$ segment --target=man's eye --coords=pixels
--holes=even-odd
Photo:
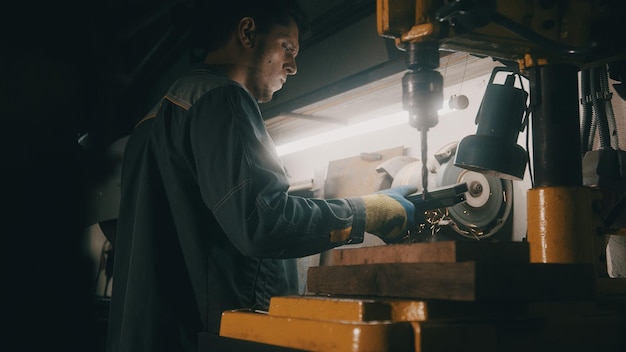
[[[294,55],[296,51],[295,48],[290,46],[286,44],[283,44],[283,49],[288,53]]]

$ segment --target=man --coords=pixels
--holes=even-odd
[[[294,259],[327,250],[344,244],[362,242],[365,230],[389,241],[399,238],[414,221],[414,206],[403,197],[417,190],[413,187],[346,199],[322,200],[290,196],[287,192],[289,184],[266,129],[257,103],[268,101],[297,70],[296,62],[299,46],[298,12],[289,0],[229,0],[216,14],[220,17],[205,21],[206,27],[197,26],[199,34],[213,34],[204,63],[175,82],[155,109],[137,125],[127,144],[122,173],[122,196],[115,243],[116,252],[107,349],[111,352],[170,351],[196,351],[198,332],[218,334],[221,314],[224,310],[246,308],[267,309],[271,296],[297,294],[297,278]]]

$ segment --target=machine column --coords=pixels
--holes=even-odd
[[[528,191],[528,238],[530,250],[531,262],[550,263],[594,263],[593,241],[598,221],[592,205],[597,204],[596,193],[582,185],[582,158],[580,152],[580,128],[578,106],[578,83],[577,68],[570,65],[547,65],[528,68],[531,87],[532,125],[533,142],[532,146],[534,182],[533,188]]]
[[[582,186],[582,158],[580,152],[580,129],[578,104],[578,84],[577,67],[569,65],[550,65],[530,68],[531,102],[533,108],[532,123],[534,187],[558,186],[571,187]]]

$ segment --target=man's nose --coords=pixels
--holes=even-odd
[[[297,65],[295,59],[295,58],[286,63],[286,68],[285,66],[288,75],[295,75],[297,72]]]

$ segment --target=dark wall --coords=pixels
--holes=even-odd
[[[89,57],[85,53],[86,32],[79,29],[89,20],[66,11],[70,9],[58,3],[12,2],[12,5],[4,5],[2,27],[3,39],[0,51],[0,149],[2,166],[1,199],[3,203],[1,221],[3,274],[2,278],[4,331],[7,338],[3,338],[1,348],[24,351],[46,350],[89,351],[92,315],[91,278],[87,260],[83,257],[81,219],[84,208],[82,166],[84,151],[75,143],[85,114],[91,108],[88,93],[94,88],[88,77]]]

